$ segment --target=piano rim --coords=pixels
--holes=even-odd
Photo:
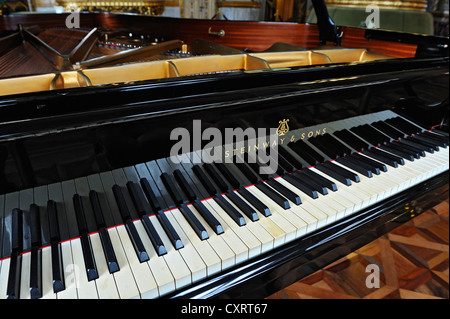
[[[369,243],[424,212],[448,197],[449,181],[449,170],[442,173],[371,206],[306,235],[294,240],[244,263],[235,266],[211,277],[175,291],[160,298],[167,299],[258,299],[267,297],[277,292]],[[407,204],[415,204],[413,213]],[[332,236],[333,231],[340,231],[339,236]],[[294,276],[294,272],[300,272],[301,275]],[[314,244],[319,241],[323,241],[320,245]],[[352,236],[348,242],[346,236]],[[431,191],[437,194],[430,195]],[[241,285],[246,285],[244,290]]]

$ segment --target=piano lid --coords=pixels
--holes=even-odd
[[[80,14],[80,28],[69,29],[66,24],[67,14],[27,15],[0,17],[0,96],[82,87],[119,85],[144,81],[227,73],[251,73],[303,68],[315,68],[327,65],[351,65],[395,58],[411,58],[430,47],[439,47],[438,57],[448,56],[448,39],[439,39],[395,32],[380,33],[359,28],[337,27],[329,16],[324,0],[313,0],[318,19],[318,25],[287,23],[197,20],[114,14]]]

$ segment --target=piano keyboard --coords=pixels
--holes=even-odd
[[[176,164],[167,158],[57,183],[0,195],[0,298],[103,298],[158,298],[237,265],[357,212],[447,170],[449,166],[448,134],[437,130],[427,131],[389,111],[327,123],[327,134],[279,146],[279,167],[277,174],[260,176],[257,165],[247,163],[199,164],[199,152],[180,155],[183,162]],[[298,130],[298,135],[315,129],[310,127]]]

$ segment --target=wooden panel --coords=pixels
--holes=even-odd
[[[147,32],[151,35],[168,40],[173,39],[180,39],[188,43],[197,38],[205,39],[242,50],[247,49],[257,51],[265,50],[276,42],[283,42],[311,49],[319,46],[317,25],[309,24],[266,22],[180,19],[159,17],[123,15],[118,14],[100,13],[96,14],[80,14],[80,26],[86,28],[99,27],[114,30],[125,28],[131,31]],[[364,29],[342,27],[343,35],[342,46],[352,48],[367,48],[376,53],[400,57],[413,57],[416,50],[416,45],[389,42],[377,40],[369,40],[364,37]],[[38,24],[44,28],[49,27],[65,27],[66,14],[40,14],[38,15],[21,15],[0,17],[0,29],[13,30],[17,29],[17,24],[30,25]],[[221,37],[207,34],[210,27],[212,32],[225,31],[225,36]]]

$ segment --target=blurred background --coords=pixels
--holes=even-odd
[[[313,23],[317,22],[311,0],[170,0],[137,0],[133,1],[107,0],[0,0],[0,14],[20,14],[38,12],[59,12],[70,11],[93,12],[122,12],[149,15],[184,18],[228,20],[266,21]],[[449,36],[449,0],[325,0],[331,17],[337,25],[364,27],[375,27],[372,25],[366,26],[366,17],[371,13],[366,11],[367,5],[376,5],[379,9],[380,24],[378,28],[390,30]]]

